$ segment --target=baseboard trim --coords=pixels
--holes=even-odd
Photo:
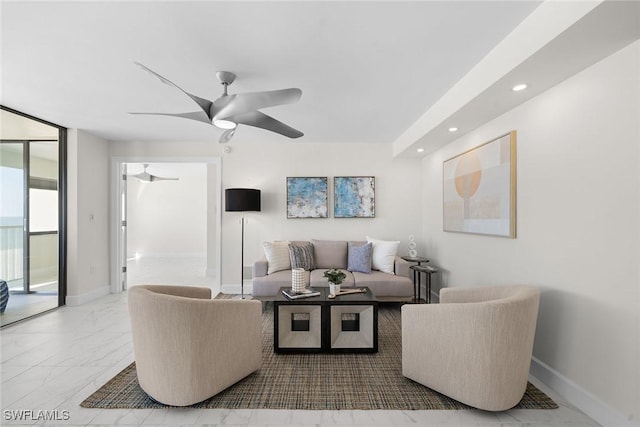
[[[530,374],[565,398],[569,403],[577,408],[604,427],[639,427],[639,424],[629,420],[621,413],[604,402],[594,395],[585,390],[563,375],[549,366],[534,357],[531,364]]]
[[[65,301],[66,305],[71,306],[76,306],[81,305],[101,297],[110,294],[110,286],[106,285],[96,289],[92,291],[75,296],[66,296]]]

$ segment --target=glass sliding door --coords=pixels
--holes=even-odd
[[[58,141],[29,141],[29,169],[28,196],[29,217],[28,221],[29,231],[29,292],[37,292],[40,297],[38,303],[42,310],[58,307],[58,225],[59,221],[58,168]]]
[[[25,228],[24,217],[26,200],[25,195],[24,143],[0,143],[0,280],[4,280],[10,289],[23,289],[26,282],[25,277]]]
[[[9,290],[9,299],[1,317],[1,326],[6,325],[57,307],[64,303],[64,248],[64,221],[63,208],[64,194],[61,179],[64,175],[64,163],[59,160],[64,154],[64,129],[1,108],[2,127],[0,143],[0,187],[2,194],[0,213],[0,280],[6,282]]]

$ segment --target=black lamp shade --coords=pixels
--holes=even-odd
[[[225,211],[229,212],[238,211],[261,211],[261,191],[258,189],[236,188],[225,189]]]

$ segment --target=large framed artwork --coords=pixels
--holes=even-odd
[[[328,177],[287,177],[287,218],[327,218],[328,208],[327,197],[328,181]]]
[[[443,231],[500,236],[512,238],[516,238],[516,130],[508,133],[443,162]]]
[[[334,218],[375,218],[375,177],[370,176],[366,177],[334,177]]]

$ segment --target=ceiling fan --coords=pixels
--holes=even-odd
[[[162,177],[148,173],[147,170],[149,164],[143,164],[143,168],[144,168],[143,172],[136,174],[128,175],[136,178],[142,182],[152,182],[164,180],[179,180],[179,178],[174,178]]]
[[[155,76],[164,83],[179,90],[190,98],[200,107],[199,111],[180,113],[162,113],[136,112],[130,114],[158,115],[184,118],[207,123],[224,130],[218,142],[226,143],[231,140],[239,124],[257,127],[292,138],[299,138],[305,134],[258,110],[279,105],[294,103],[300,99],[302,92],[299,88],[292,88],[270,91],[236,94],[229,95],[226,88],[234,82],[236,76],[233,72],[219,71],[215,74],[223,87],[223,92],[220,98],[213,101],[191,94],[139,62],[135,62],[139,67]]]

